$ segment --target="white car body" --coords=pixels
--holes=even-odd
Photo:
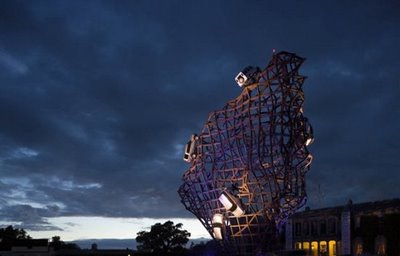
[[[243,215],[245,213],[239,204],[239,203],[233,196],[228,193],[229,192],[224,191],[220,196],[218,199],[227,211],[231,212],[235,217],[239,217]]]
[[[216,214],[214,214],[212,221],[213,232],[214,238],[218,240],[222,240],[223,238],[222,227],[223,229],[223,215],[218,213]]]
[[[185,149],[183,159],[184,161],[189,163],[193,161],[193,159],[197,157],[197,149],[199,137],[197,134],[193,134],[190,139],[185,146]]]

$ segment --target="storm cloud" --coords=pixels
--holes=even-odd
[[[315,158],[307,179],[308,203],[312,208],[343,204],[350,198],[357,202],[392,198],[400,195],[400,183],[398,155],[400,151],[399,119],[400,113],[400,56],[399,3],[395,1],[306,1],[284,1],[279,4],[268,1],[1,1],[0,6],[0,221],[21,223],[22,227],[34,230],[58,229],[49,225],[45,218],[61,216],[148,217],[161,218],[192,217],[181,204],[177,192],[182,173],[189,167],[182,160],[183,147],[192,133],[200,132],[209,112],[220,108],[242,91],[232,79],[246,65],[265,67],[274,49],[293,52],[307,58],[300,72],[308,77],[304,85],[306,99],[305,114],[313,125],[316,141],[310,149]]]

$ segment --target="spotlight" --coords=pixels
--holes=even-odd
[[[216,213],[218,214],[214,214],[212,221],[213,232],[214,238],[218,240],[222,240],[223,238],[222,232],[223,224],[223,216],[224,215]]]
[[[315,138],[310,137],[308,138],[307,139],[305,145],[308,146],[313,143],[314,139]]]
[[[253,83],[256,83],[258,79],[258,77],[261,71],[260,68],[256,67],[248,66],[242,70],[235,78],[235,80],[240,87],[246,86]]]
[[[313,143],[314,139],[313,133],[313,129],[309,122],[307,118],[305,118],[305,136],[306,142],[305,140],[305,145],[308,146]]]
[[[224,190],[218,199],[220,199],[219,200],[226,210],[231,212],[235,217],[239,217],[243,215],[244,213],[244,212],[240,206],[238,200],[227,192],[225,191]]]
[[[238,72],[240,73],[236,76],[235,80],[241,88],[243,86],[248,79],[246,75],[241,72]]]

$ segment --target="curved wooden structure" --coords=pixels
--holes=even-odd
[[[192,144],[195,153],[190,161],[191,167],[183,174],[183,182],[178,192],[185,207],[197,217],[214,238],[220,240],[229,255],[251,255],[271,249],[280,229],[290,215],[306,203],[305,176],[310,167],[312,157],[306,146],[313,141],[312,129],[303,113],[304,96],[302,86],[305,79],[298,71],[304,59],[292,53],[281,52],[274,55],[268,65],[257,77],[257,82],[244,87],[242,93],[235,99],[228,102],[222,109],[210,113],[201,133]],[[213,218],[220,220],[213,224]],[[219,223],[222,215],[224,223]]]

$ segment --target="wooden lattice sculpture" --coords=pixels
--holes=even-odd
[[[220,241],[229,255],[250,255],[270,249],[276,241],[277,234],[289,216],[306,203],[305,176],[313,158],[306,147],[313,141],[312,128],[303,114],[304,93],[301,87],[306,77],[299,75],[298,70],[305,59],[291,53],[281,52],[274,55],[265,70],[253,69],[253,73],[236,79],[243,88],[242,93],[235,99],[229,102],[220,110],[210,113],[201,134],[192,136],[186,147],[186,155],[184,159],[192,165],[183,175],[183,183],[178,191],[185,207],[199,219],[213,238]],[[252,83],[246,85],[244,78]]]

